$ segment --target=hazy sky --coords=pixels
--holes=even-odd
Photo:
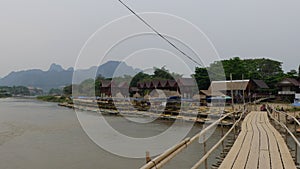
[[[60,64],[65,68],[74,66],[78,54],[85,41],[100,27],[113,20],[122,16],[130,14],[124,7],[119,4],[117,0],[0,0],[0,53],[1,57],[0,68],[0,77],[7,75],[10,71],[37,68],[47,70],[52,62]],[[249,0],[247,1],[235,0],[220,1],[214,0],[205,1],[197,0],[123,0],[138,12],[161,12],[168,13],[179,16],[188,20],[200,28],[210,39],[219,53],[221,58],[228,58],[234,56],[239,56],[243,58],[264,57],[270,58],[284,62],[283,66],[286,71],[293,69],[298,69],[299,62],[300,40],[300,0]],[[170,29],[174,29],[174,25],[170,25]]]

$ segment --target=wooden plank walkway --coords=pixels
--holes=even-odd
[[[219,168],[222,169],[232,169],[230,168],[239,169],[245,168],[250,169],[257,169],[255,168],[264,169],[296,169],[296,167],[287,146],[279,132],[270,124],[267,114],[267,112],[252,112],[247,115],[242,124],[242,129],[240,133],[233,146],[223,161]]]

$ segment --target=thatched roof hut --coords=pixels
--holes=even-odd
[[[132,96],[135,98],[140,98],[142,96],[138,93],[136,93]]]

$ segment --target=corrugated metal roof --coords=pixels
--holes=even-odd
[[[152,81],[152,87],[157,88],[159,84],[159,80],[156,80]]]
[[[191,87],[196,87],[197,85],[196,81],[192,78],[180,78],[176,81],[177,80],[156,80],[144,82],[138,82],[138,87],[141,88],[156,88],[163,87],[161,88],[170,87],[176,87],[180,85],[180,86]]]
[[[167,80],[160,80],[159,83],[160,81],[159,87],[165,87],[167,83]]]
[[[142,88],[144,88],[144,82],[138,82],[137,85],[137,87]]]
[[[145,87],[150,88],[151,86],[151,81],[147,81],[146,83],[145,81]]]
[[[291,83],[292,85],[296,86],[300,86],[300,81],[299,83],[296,79],[292,78],[286,78],[280,82],[279,81],[279,85],[282,81],[287,81]]]
[[[265,89],[269,89],[269,86],[262,80],[253,80],[254,83],[260,88]]]
[[[176,87],[177,86],[177,82],[174,80],[167,80],[167,85],[170,87]]]
[[[248,85],[250,81],[251,80],[235,80],[231,81],[212,81],[210,86],[208,90],[215,91],[215,90],[219,91],[236,90],[246,90]]]

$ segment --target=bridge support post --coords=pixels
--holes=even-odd
[[[203,139],[203,156],[206,155],[207,151],[206,150],[206,141],[205,134],[204,132]],[[205,169],[208,169],[208,165],[207,160],[206,158],[204,162],[205,164]]]
[[[287,144],[287,139],[288,131],[286,128],[285,133],[285,141]],[[285,123],[286,127],[288,127],[287,122],[287,118],[288,120],[287,115],[286,113],[285,116]]]
[[[221,121],[221,138],[223,138],[224,134],[223,126],[222,119]],[[222,141],[222,152],[224,152],[224,141]]]
[[[297,163],[298,157],[297,159],[298,153],[298,146],[296,142],[295,143],[295,164],[298,165],[298,161]],[[294,123],[294,131],[296,137],[297,131],[297,124],[295,120]],[[296,119],[296,110],[294,110],[294,116]]]
[[[146,151],[146,164],[151,161],[150,152],[148,151]]]

